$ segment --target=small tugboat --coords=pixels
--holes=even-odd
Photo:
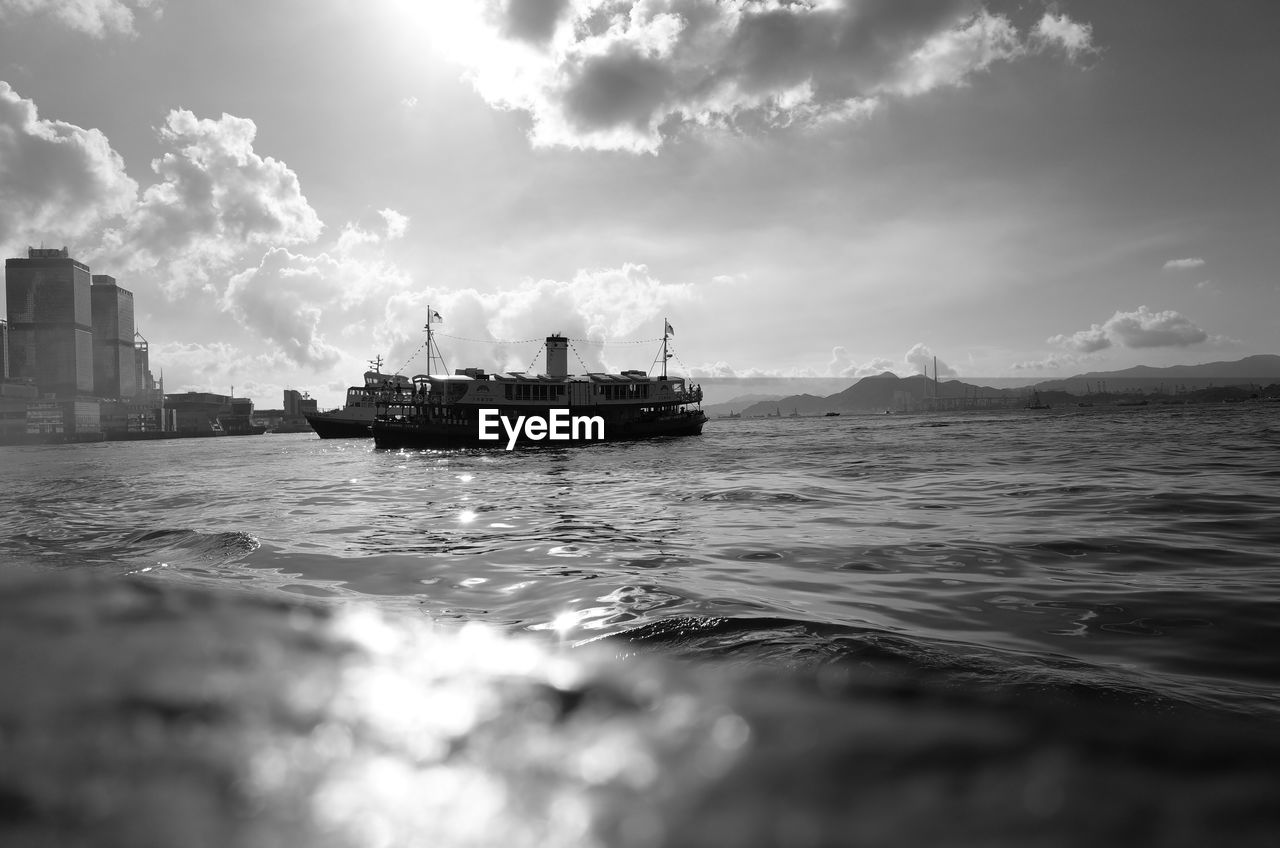
[[[320,438],[367,438],[371,436],[370,427],[375,417],[379,399],[384,395],[394,395],[397,391],[403,394],[413,390],[412,382],[403,375],[381,373],[382,359],[380,355],[370,362],[371,370],[364,372],[364,385],[348,387],[344,408],[322,412],[309,412],[305,414],[306,421]]]
[[[1025,407],[1026,409],[1035,410],[1046,410],[1051,408],[1050,404],[1042,402],[1038,391],[1033,390],[1031,397]]]
[[[684,378],[667,376],[669,323],[662,339],[662,375],[651,378],[645,371],[631,370],[618,374],[592,373],[571,376],[568,371],[569,339],[557,333],[545,338],[546,373],[538,375],[521,372],[490,374],[479,368],[465,368],[448,375],[434,342],[430,318],[426,324],[429,372],[438,357],[442,372],[414,376],[410,390],[380,394],[378,413],[371,425],[376,448],[500,447],[509,449],[521,445],[560,441],[574,444],[700,434],[707,418],[701,408],[702,388],[687,385]],[[429,317],[440,318],[428,310]]]

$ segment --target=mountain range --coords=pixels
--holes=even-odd
[[[920,408],[932,402],[1000,406],[1020,404],[1032,391],[1027,388],[1000,388],[954,380],[937,383],[923,374],[902,378],[890,372],[860,379],[841,391],[825,396],[804,393],[763,399],[757,394],[703,407],[712,416],[739,413],[743,417],[822,415],[831,412],[881,412]],[[1063,402],[1075,395],[1090,393],[1126,393],[1148,391],[1171,393],[1215,386],[1257,386],[1280,382],[1280,355],[1253,355],[1234,362],[1217,362],[1159,368],[1143,366],[1109,372],[1090,372],[1060,380],[1044,381],[1034,385],[1034,390],[1046,396],[1046,400]]]

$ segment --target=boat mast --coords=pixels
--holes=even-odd
[[[442,317],[428,305],[427,309],[428,315],[427,322],[424,328],[427,334],[427,344],[428,359],[427,374],[447,374],[447,368],[442,354],[434,341],[432,326],[433,321],[443,321]],[[438,372],[433,370],[433,364],[438,359],[440,363],[440,368]]]
[[[662,374],[661,376],[664,381],[667,379],[667,362],[670,356],[668,352],[668,340],[671,328],[669,323],[664,316],[664,334],[662,344]]]

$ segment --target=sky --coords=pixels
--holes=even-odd
[[[1078,0],[986,3],[969,0],[497,0],[0,0],[0,251],[24,257],[27,246],[59,247],[134,293],[137,322],[168,391],[228,391],[278,409],[284,387],[308,391],[324,408],[338,405],[374,357],[409,374],[426,371],[423,327],[431,311],[448,367],[541,371],[540,339],[556,331],[573,338],[572,370],[649,369],[669,320],[676,372],[701,377],[857,377],[889,370],[906,377],[937,361],[942,376],[1060,378],[1079,372],[1228,360],[1280,349],[1280,111],[1277,106],[1279,6],[1268,0]]]

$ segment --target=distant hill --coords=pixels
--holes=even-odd
[[[775,397],[765,396],[744,404],[752,396],[740,396],[732,401],[705,407],[710,416],[738,412],[743,418],[793,415],[814,416],[832,412],[870,413],[895,412],[940,407],[951,408],[1021,406],[1029,396],[1030,388],[1001,388],[955,380],[937,383],[923,374],[902,378],[891,372],[859,379],[843,390],[824,396],[807,393]],[[1081,394],[1109,395],[1145,391],[1160,391],[1170,395],[1213,387],[1240,385],[1263,385],[1280,382],[1280,355],[1255,355],[1236,361],[1156,368],[1144,366],[1109,372],[1092,372],[1061,380],[1043,381],[1034,386],[1045,403],[1061,404],[1074,403]]]
[[[934,397],[953,402],[971,399],[975,402],[1010,402],[1025,395],[1025,391],[992,388],[953,380],[935,384],[933,380],[922,375],[901,378],[889,371],[878,375],[862,378],[841,392],[823,398],[807,394],[786,396],[777,400],[754,404],[742,410],[743,417],[756,417],[781,414],[784,418],[797,411],[800,415],[820,415],[829,412],[869,412],[902,411],[922,408]]]
[[[758,402],[747,407],[742,411],[743,417],[775,415],[788,416],[794,412],[803,415],[823,414],[831,408],[827,398],[808,394],[786,396],[777,400]]]
[[[1108,372],[1090,372],[1059,380],[1044,381],[1036,385],[1038,390],[1045,391],[1059,390],[1080,394],[1105,390],[1109,392],[1143,390],[1159,390],[1172,391],[1177,388],[1201,388],[1209,386],[1264,384],[1280,381],[1280,355],[1265,354],[1246,357],[1236,361],[1222,361],[1193,365],[1181,365],[1165,367],[1140,366]]]
[[[749,394],[732,398],[727,401],[711,404],[703,404],[703,410],[710,417],[738,413],[750,405],[763,401],[777,401],[782,395],[770,394]]]

